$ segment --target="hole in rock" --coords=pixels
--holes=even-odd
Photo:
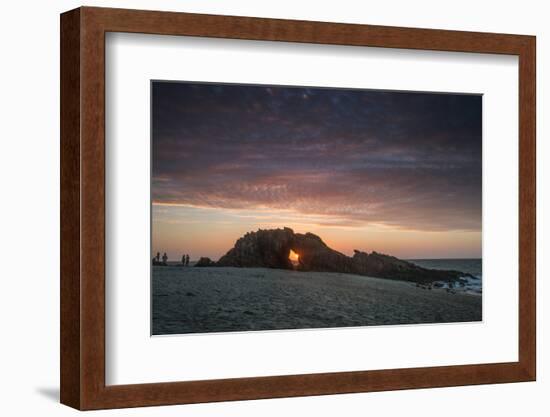
[[[294,266],[297,266],[299,263],[299,255],[291,249],[289,253],[288,259],[291,261]]]

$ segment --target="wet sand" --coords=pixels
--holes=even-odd
[[[345,274],[318,272],[303,272],[258,268],[207,267],[203,268],[170,266],[166,267],[153,267],[152,290],[152,330],[154,335],[171,334],[292,329],[348,327],[378,325],[465,322],[482,320],[482,300],[481,296],[464,293],[450,293],[443,289],[428,290],[416,287],[413,283]]]

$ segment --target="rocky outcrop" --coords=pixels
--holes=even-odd
[[[437,281],[461,281],[461,277],[472,276],[459,271],[437,270],[423,268],[395,257],[375,252],[368,253],[355,250],[354,257],[349,257],[327,246],[318,235],[310,233],[302,234],[293,232],[290,228],[279,229],[261,230],[250,232],[241,237],[229,251],[215,263],[208,258],[201,258],[195,266],[265,267],[263,268],[294,269],[302,271],[333,272],[348,273],[381,278],[411,281],[419,283],[429,283]],[[289,259],[290,249],[299,255],[298,263],[295,267]]]
[[[354,273],[352,259],[345,255],[328,247],[319,236],[310,233],[304,234],[295,234],[292,243],[291,248],[299,257],[297,269],[303,271],[335,272],[350,273]]]
[[[212,261],[209,257],[201,257],[195,264],[194,266],[199,267],[203,267],[216,266],[216,262]]]
[[[353,258],[352,256],[354,273],[361,275],[391,279],[410,281],[421,283],[428,283],[436,281],[460,281],[462,277],[472,276],[469,274],[458,271],[446,270],[439,270],[423,268],[412,263],[399,259],[395,257],[375,252],[367,253],[355,250]]]
[[[260,230],[256,232],[250,232],[237,240],[234,247],[221,257],[217,264],[219,266],[248,267],[259,267],[289,269],[293,269],[293,265],[288,258],[289,253],[293,243],[294,233],[289,227],[282,229]]]

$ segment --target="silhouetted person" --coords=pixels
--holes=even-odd
[[[155,258],[156,262],[159,263],[160,263],[160,252],[157,252],[157,254]]]
[[[185,266],[186,264],[186,256],[187,255],[183,254],[181,260],[182,266]]]
[[[164,253],[162,259],[164,265],[168,264],[167,263],[168,257],[166,253]]]
[[[189,266],[189,260],[190,258],[188,254],[184,257],[186,258],[185,261],[185,265],[188,266]]]

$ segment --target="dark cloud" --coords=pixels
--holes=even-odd
[[[267,208],[294,210],[302,214],[326,215],[329,223],[357,225],[375,222],[409,228],[433,230],[481,230],[481,96],[467,95],[385,92],[379,91],[155,82],[152,89],[153,153],[153,198],[154,202],[237,209]]]

